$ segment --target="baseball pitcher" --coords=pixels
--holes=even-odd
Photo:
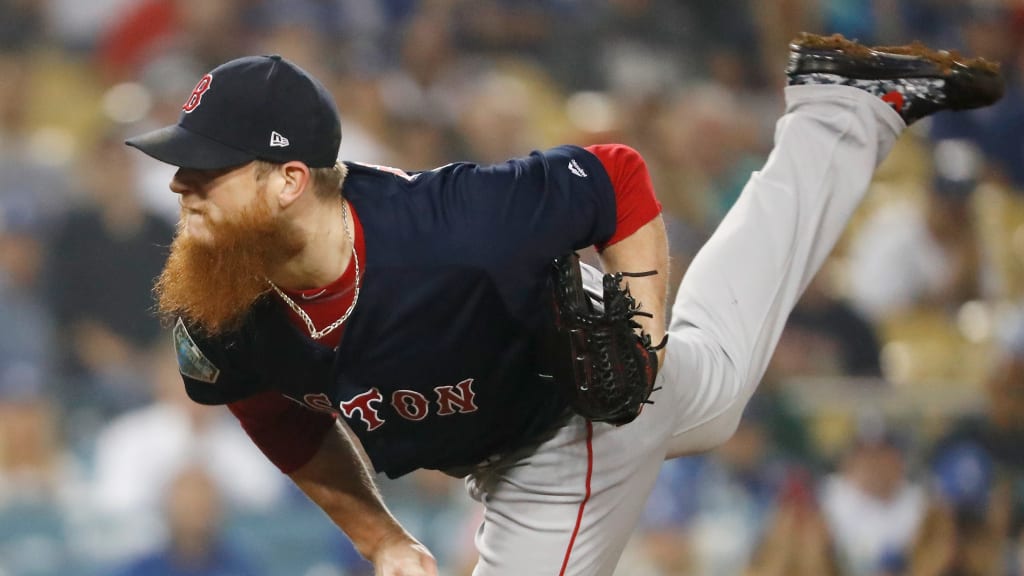
[[[667,245],[658,203],[642,157],[625,145],[562,146],[489,167],[459,162],[421,173],[337,161],[342,131],[334,101],[319,82],[280,56],[245,57],[222,64],[202,77],[187,98],[177,124],[128,140],[128,144],[178,169],[169,187],[180,196],[181,217],[171,256],[157,284],[160,311],[171,321],[185,388],[196,403],[228,405],[256,444],[344,531],[381,576],[436,575],[435,559],[388,512],[370,480],[372,471],[395,477],[426,467],[464,478],[470,495],[484,504],[485,516],[477,534],[478,576],[609,576],[630,536],[663,460],[715,448],[731,435],[768,362],[790,311],[836,242],[878,167],[906,125],[939,110],[982,107],[998,100],[1004,88],[995,65],[921,47],[870,49],[839,37],[803,36],[792,43],[785,113],[777,123],[774,151],[688,269],[670,313],[666,308]],[[575,252],[596,245],[604,272],[579,264]]]

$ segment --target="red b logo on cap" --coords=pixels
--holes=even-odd
[[[183,106],[182,108],[186,114],[195,110],[201,102],[203,94],[209,89],[212,82],[212,75],[206,74],[197,84],[193,90],[189,98]]]

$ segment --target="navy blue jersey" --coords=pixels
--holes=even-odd
[[[610,239],[616,228],[616,208],[613,188],[599,160],[582,148],[565,146],[493,166],[458,163],[409,176],[352,163],[342,191],[358,214],[364,233],[366,259],[358,303],[346,324],[339,347],[333,350],[316,343],[289,322],[284,307],[273,298],[258,303],[239,332],[207,339],[179,323],[175,331],[183,377],[189,394],[196,402],[211,404],[230,402],[273,389],[309,407],[339,414],[359,437],[375,468],[393,478],[419,468],[447,469],[473,464],[492,454],[512,449],[551,425],[567,408],[552,386],[540,381],[534,346],[545,315],[547,279],[551,258]]]

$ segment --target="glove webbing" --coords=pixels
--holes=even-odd
[[[629,331],[619,330],[597,330],[585,332],[593,344],[588,349],[601,351],[594,363],[600,363],[601,369],[596,372],[610,377],[614,373],[613,362],[622,362],[628,378],[639,378],[641,367],[637,364],[635,356],[626,355],[613,359],[610,352],[623,349],[612,340],[618,338],[627,338],[627,344],[639,345],[650,351],[662,350],[667,343],[667,335],[656,345],[652,345],[650,335],[643,331],[641,325],[633,319],[637,316],[653,318],[653,314],[641,310],[639,305],[630,293],[628,286],[622,287],[623,277],[635,278],[656,275],[658,271],[653,270],[644,272],[620,272],[604,275],[603,280],[604,297],[586,293],[591,298],[604,304],[604,320],[610,328],[622,319],[626,321]],[[599,384],[610,390],[616,384],[610,379],[600,379]],[[654,404],[652,400],[645,398],[643,404]],[[581,392],[589,389],[585,386],[580,386]],[[650,390],[652,392],[661,388],[660,386]],[[640,335],[636,335],[636,329],[640,329]]]

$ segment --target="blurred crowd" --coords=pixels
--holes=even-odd
[[[151,284],[163,264],[177,218],[177,198],[166,188],[173,169],[125,149],[124,136],[174,122],[196,80],[215,65],[246,53],[281,54],[318,76],[334,93],[343,119],[342,158],[418,171],[459,160],[490,163],[562,143],[624,142],[640,150],[648,162],[669,227],[674,283],[771,149],[774,122],[782,112],[787,42],[799,32],[838,33],[876,45],[916,40],[1000,61],[1010,89],[996,107],[963,114],[941,114],[908,130],[882,168],[848,232],[795,311],[768,372],[733,440],[713,453],[667,462],[617,575],[882,576],[1024,575],[1024,2],[1011,0],[204,0],[0,0],[0,576],[88,575],[360,575],[372,573],[337,530],[259,453],[227,411],[194,405],[184,396],[168,334],[151,313]],[[470,573],[478,514],[457,481],[432,471],[380,483],[388,504],[452,576]]]

